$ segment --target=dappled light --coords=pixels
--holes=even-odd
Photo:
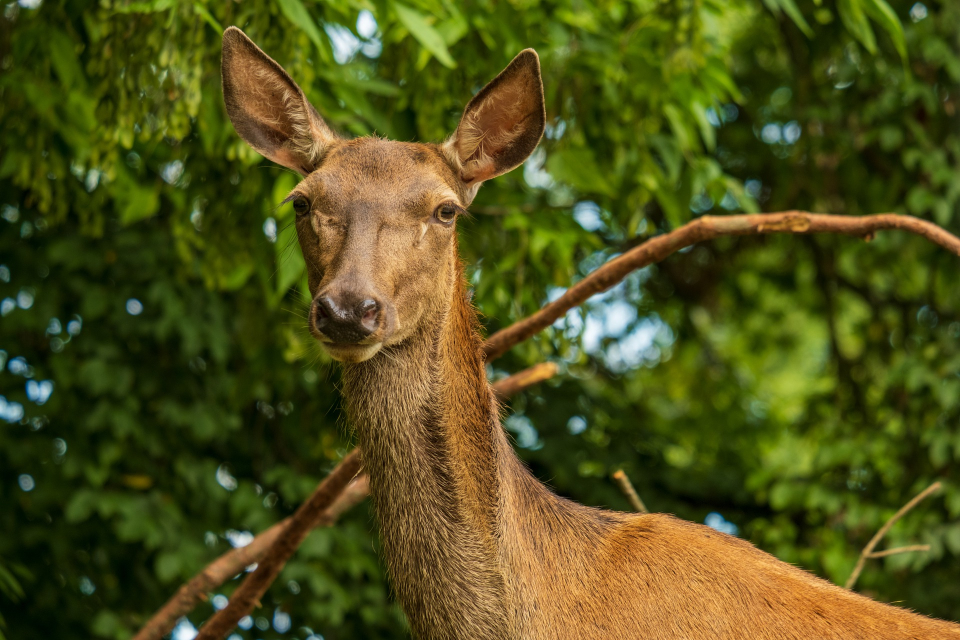
[[[5,3],[0,20],[0,499],[0,638],[131,639],[184,584],[222,557],[236,560],[150,639],[193,640],[266,561],[260,537],[294,513],[358,443],[344,409],[342,371],[307,329],[314,292],[298,240],[298,210],[285,201],[302,178],[252,151],[234,131],[222,104],[221,39],[224,28],[237,24],[299,83],[310,102],[339,135],[441,142],[454,132],[466,103],[524,47],[538,51],[546,102],[545,136],[521,168],[485,182],[455,224],[470,297],[488,338],[557,301],[607,264],[692,222],[705,225],[745,213],[811,211],[851,218],[895,211],[960,233],[960,4],[889,0],[703,3],[344,3],[279,0],[71,4],[50,0]],[[842,586],[857,568],[857,591],[934,616],[957,619],[960,586],[960,260],[942,247],[900,229],[845,236],[807,233],[796,216],[774,229],[702,239],[646,265],[493,353],[485,368],[491,382],[548,367],[501,399],[508,438],[532,473],[558,494],[589,506],[634,510],[610,474],[622,470],[645,505],[738,538]],[[227,635],[230,640],[396,638],[410,634],[383,566],[384,547],[363,487],[345,509],[308,534],[267,591]],[[888,546],[926,549],[867,558],[860,550],[897,509],[936,480],[943,487],[886,532]]]

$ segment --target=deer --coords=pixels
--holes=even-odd
[[[872,600],[777,559],[744,540],[665,514],[631,514],[588,507],[558,496],[533,476],[517,455],[501,423],[501,408],[487,380],[478,317],[470,298],[456,230],[483,182],[517,168],[538,146],[547,121],[538,55],[528,48],[468,101],[456,130],[444,143],[399,142],[373,136],[348,139],[332,130],[286,71],[236,27],[229,27],[222,40],[222,88],[227,113],[238,135],[260,155],[303,176],[284,202],[292,205],[311,298],[307,320],[310,332],[331,357],[342,364],[346,413],[359,441],[389,578],[415,637],[424,640],[495,639],[539,640],[619,638],[653,640],[710,639],[788,640],[960,638],[960,626]]]

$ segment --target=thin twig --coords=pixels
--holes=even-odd
[[[505,399],[517,393],[522,390],[551,378],[557,374],[558,368],[556,364],[552,362],[542,362],[510,376],[494,384],[493,387],[499,399]]]
[[[132,640],[159,640],[173,629],[179,619],[190,612],[208,593],[243,571],[247,566],[261,562],[272,549],[280,534],[289,526],[293,516],[290,516],[257,535],[249,545],[229,551],[215,560],[180,588],[175,595],[158,610]],[[365,499],[369,492],[369,478],[364,474],[360,474],[350,482],[329,508],[317,512],[313,527],[330,526],[346,511]],[[528,387],[552,377],[558,371],[554,363],[541,363],[497,382],[492,385],[499,398],[504,399]],[[341,461],[331,474],[336,473],[345,462]],[[322,484],[315,490],[320,491]]]
[[[612,478],[626,497],[635,511],[641,513],[650,513],[642,500],[639,496],[629,478],[623,470],[617,470],[612,474]]]
[[[919,545],[910,545],[886,550],[869,554],[868,558],[872,559],[876,559],[909,552],[928,552],[930,549],[930,545],[926,544]]]
[[[890,518],[878,531],[863,549],[853,571],[844,586],[848,589],[852,589],[862,571],[867,559],[874,557],[881,557],[895,553],[911,551],[929,550],[928,545],[916,545],[912,547],[904,547],[874,554],[873,550],[893,525],[907,513],[923,500],[940,489],[941,485],[939,481],[934,483],[907,503]],[[926,549],[919,548],[926,547]]]
[[[716,216],[703,216],[671,232],[655,237],[607,262],[582,280],[569,288],[564,294],[535,313],[492,335],[483,345],[488,361],[495,359],[517,344],[529,338],[550,325],[569,310],[581,304],[594,295],[609,289],[621,281],[631,272],[662,260],[684,247],[722,236],[779,233],[833,233],[857,236],[870,240],[878,230],[901,229],[920,235],[960,256],[960,239],[933,223],[911,216],[890,213],[865,216],[818,214],[796,211],[778,213]]]

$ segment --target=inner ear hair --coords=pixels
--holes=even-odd
[[[539,58],[534,50],[526,49],[516,56],[512,62],[468,103],[455,133],[444,145],[444,150],[460,171],[461,179],[470,187],[516,168],[533,152],[542,136],[546,120]]]
[[[224,101],[228,115],[236,131],[254,150],[271,160],[306,175],[317,167],[326,149],[337,137],[306,98],[302,90],[280,65],[262,51],[238,28],[230,27],[224,32],[222,47],[222,77]]]

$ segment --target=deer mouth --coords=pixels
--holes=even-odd
[[[357,363],[362,362],[371,358],[378,353],[384,343],[379,341],[372,343],[356,343],[352,344],[336,343],[321,339],[320,342],[333,359],[341,362],[350,363]]]

